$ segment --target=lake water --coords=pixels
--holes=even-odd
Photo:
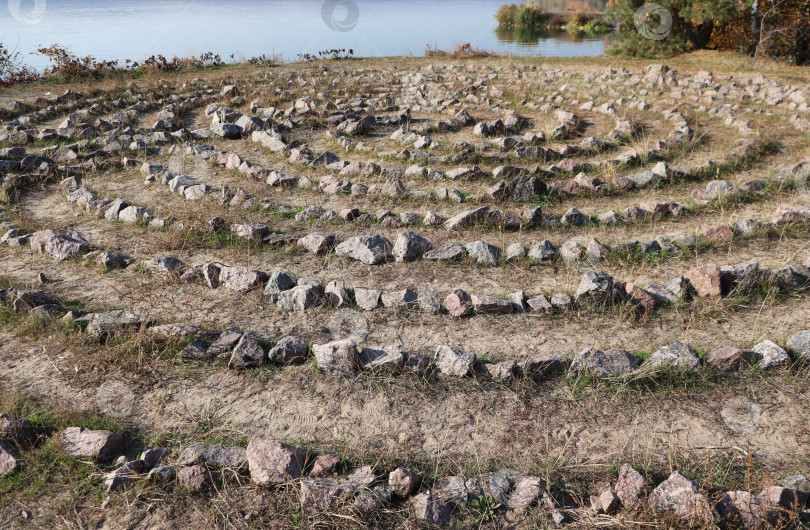
[[[522,55],[545,56],[599,56],[605,49],[604,38],[572,40],[565,34],[529,36],[498,32],[493,15],[503,0],[176,0],[8,0],[8,7],[0,2],[0,39],[7,47],[20,50],[27,63],[40,69],[48,65],[47,58],[28,54],[41,46],[56,44],[67,46],[78,56],[91,55],[99,59],[141,60],[154,54],[189,56],[210,51],[222,55],[223,59],[277,54],[294,61],[298,54],[336,48],[354,49],[356,56],[423,55],[427,45],[449,50],[462,41],[479,48]]]

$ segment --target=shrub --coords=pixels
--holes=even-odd
[[[755,5],[754,0],[717,0],[709,3],[699,0],[657,0],[671,16],[673,26],[666,38],[659,40],[647,39],[636,30],[634,19],[637,11],[645,4],[645,0],[611,0],[607,7],[608,15],[618,28],[618,41],[608,53],[647,57],[664,56],[704,48],[736,50],[754,55],[786,59],[797,64],[810,63],[810,0],[759,0]],[[647,18],[649,24],[655,28],[660,19],[653,15]]]
[[[515,23],[515,17],[518,7],[515,3],[510,4],[505,4],[501,5],[495,15],[496,19],[500,27],[514,27]]]
[[[528,5],[522,5],[517,8],[515,15],[515,26],[522,28],[534,28],[540,26],[542,23],[543,14],[541,9],[537,7]]]
[[[40,77],[38,73],[23,64],[19,52],[9,50],[0,42],[0,86],[7,86],[34,81]]]

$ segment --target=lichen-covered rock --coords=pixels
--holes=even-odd
[[[258,338],[253,332],[248,332],[241,337],[233,351],[228,365],[228,369],[253,368],[260,366],[265,358],[265,351]]]
[[[225,288],[240,292],[246,292],[259,286],[268,280],[267,274],[261,271],[253,270],[238,266],[223,266],[220,271],[219,282]]]
[[[699,367],[700,361],[694,349],[688,344],[680,342],[675,342],[673,344],[661,347],[652,354],[646,362],[651,366],[665,365],[688,369],[695,369]]]
[[[569,367],[569,375],[576,375],[582,372],[591,373],[598,377],[613,377],[623,375],[631,372],[638,368],[639,363],[637,358],[625,350],[609,350],[605,351],[593,348],[588,348],[576,356]]]
[[[775,343],[769,340],[765,340],[752,347],[752,350],[755,354],[757,365],[761,368],[768,368],[776,366],[783,366],[789,364],[790,358],[787,352]]]
[[[349,340],[344,340],[342,341],[336,341],[325,344],[312,344],[312,350],[317,362],[319,368],[329,375],[355,375],[359,367],[359,353],[356,342]]]
[[[301,478],[301,503],[305,509],[317,511],[326,511],[333,507],[337,502],[349,498],[357,492],[373,483],[377,479],[369,465],[356,470],[348,475],[332,478]]]
[[[439,346],[436,351],[434,357],[435,364],[442,374],[450,376],[460,377],[464,377],[470,374],[476,358],[474,354],[469,354],[448,346]]]
[[[378,235],[363,235],[353,237],[341,243],[334,248],[337,255],[345,255],[369,265],[377,265],[385,262],[390,254],[392,249],[390,241],[383,237]]]
[[[309,354],[309,345],[299,337],[289,336],[281,339],[277,343],[268,353],[268,360],[273,363],[280,364],[287,364],[303,362]]]
[[[409,262],[418,260],[425,252],[430,251],[432,247],[429,241],[415,233],[411,231],[406,231],[399,234],[394,244],[393,251],[393,256],[397,262]]]
[[[598,271],[589,271],[584,275],[576,292],[575,296],[578,303],[605,304],[612,302],[616,295],[613,278],[609,274]]]
[[[796,333],[788,340],[787,349],[796,360],[806,361],[810,360],[810,330],[804,330]]]

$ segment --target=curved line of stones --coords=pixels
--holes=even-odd
[[[485,294],[468,294],[460,289],[455,290],[442,301],[433,293],[425,292],[417,293],[409,289],[384,293],[379,290],[357,287],[348,290],[342,281],[331,281],[323,288],[316,282],[301,277],[297,282],[283,272],[277,271],[269,275],[265,272],[242,267],[207,263],[188,266],[176,258],[158,256],[141,262],[144,269],[170,279],[203,283],[213,289],[221,286],[237,292],[246,292],[263,286],[265,295],[282,310],[303,311],[323,302],[337,308],[354,304],[369,312],[382,305],[388,307],[420,308],[429,314],[441,314],[443,309],[456,318],[474,312],[481,315],[538,312],[548,315],[578,307],[603,306],[626,302],[641,311],[652,311],[680,300],[688,300],[694,295],[717,300],[738,284],[750,286],[760,282],[765,285],[784,284],[792,288],[802,288],[810,279],[809,258],[804,265],[796,264],[773,270],[761,270],[757,259],[722,268],[712,264],[702,266],[664,283],[643,288],[634,284],[616,280],[607,273],[592,270],[585,273],[573,298],[565,293],[554,293],[550,300],[543,294],[529,297],[523,292],[512,293],[508,300]],[[20,229],[10,229],[0,240],[11,246],[18,247],[27,244],[41,253],[47,253],[59,261],[91,253],[91,246],[78,234],[56,234],[51,229],[28,234]],[[105,252],[93,252],[92,257],[106,268],[126,267],[133,262],[127,256]],[[801,212],[803,222],[810,220],[810,206]],[[478,250],[476,245],[487,246],[482,241],[466,246],[471,253]],[[569,260],[565,256],[567,265],[582,266],[578,260]],[[362,240],[362,235],[346,241]],[[382,245],[388,240],[377,236]],[[597,263],[588,263],[592,268]]]
[[[506,469],[469,477],[445,476],[432,481],[407,468],[400,467],[389,471],[371,466],[352,465],[352,471],[337,475],[340,458],[263,437],[252,437],[246,447],[194,442],[173,459],[166,448],[143,447],[138,458],[130,459],[123,453],[126,449],[120,435],[109,431],[67,427],[57,434],[62,450],[70,456],[93,459],[100,463],[114,461],[118,468],[104,474],[104,490],[107,495],[124,492],[145,479],[165,484],[174,483],[194,491],[204,490],[224,479],[226,470],[232,473],[241,486],[243,476],[259,487],[271,488],[291,484],[300,489],[301,507],[309,513],[349,510],[361,514],[369,514],[391,505],[407,507],[416,518],[438,526],[450,523],[454,513],[473,502],[494,503],[494,510],[509,510],[521,514],[534,505],[543,505],[556,525],[592,519],[593,515],[613,515],[621,510],[638,515],[647,505],[657,515],[691,525],[725,521],[743,522],[752,527],[766,526],[775,521],[786,523],[807,505],[807,478],[800,475],[787,478],[755,495],[746,491],[728,491],[711,501],[706,489],[676,470],[647,494],[647,480],[628,463],[621,465],[616,483],[596,495],[572,491],[541,478]],[[0,450],[10,471],[25,465],[20,454],[34,445],[36,438],[31,424],[24,419],[3,413],[2,418],[8,440],[0,440]]]

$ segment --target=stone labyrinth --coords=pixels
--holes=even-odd
[[[1,303],[22,322],[60,320],[62,340],[2,334],[2,384],[82,410],[99,407],[140,429],[179,430],[209,413],[244,436],[244,444],[198,444],[130,453],[116,433],[68,428],[57,435],[65,453],[98,459],[106,494],[121,495],[149,480],[205,492],[229,480],[227,470],[270,493],[291,483],[305,513],[353,514],[408,513],[431,524],[471,524],[486,516],[518,526],[541,522],[588,527],[636,520],[675,521],[692,526],[785,524],[805,516],[808,430],[805,360],[810,360],[810,239],[810,87],[759,74],[722,74],[657,65],[622,68],[558,66],[508,60],[405,60],[296,63],[275,68],[68,89],[53,97],[44,87],[0,98]],[[755,461],[758,482],[731,491],[693,472],[720,451],[739,467]],[[25,465],[25,422],[7,416],[0,458],[11,469]],[[140,353],[124,358],[124,348],[134,343]]]

